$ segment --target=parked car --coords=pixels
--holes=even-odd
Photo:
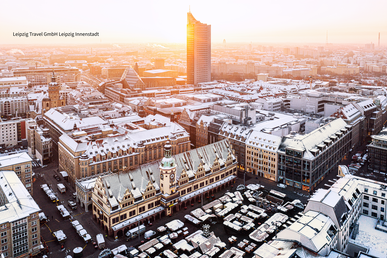
[[[68,206],[72,208],[71,209],[75,210],[76,208],[77,210],[77,205],[74,201],[70,200],[68,200]]]
[[[281,183],[277,184],[278,187],[283,188],[283,189],[287,187],[285,184],[282,184]]]

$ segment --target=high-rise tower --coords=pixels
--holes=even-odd
[[[196,20],[190,11],[187,14],[187,84],[197,84],[203,82],[207,82],[211,81],[211,26],[200,22]]]

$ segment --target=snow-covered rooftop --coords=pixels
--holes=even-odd
[[[1,200],[0,213],[0,224],[8,222],[16,221],[27,217],[31,215],[30,214],[41,211],[39,207],[27,190],[14,171],[0,171],[0,190],[3,197],[5,197]]]
[[[32,160],[32,158],[25,152],[21,152],[23,153],[19,153],[5,156],[0,157],[0,168],[14,165],[27,162],[31,162]]]

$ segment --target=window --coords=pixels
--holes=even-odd
[[[364,196],[364,200],[369,200],[369,196]]]
[[[33,221],[31,224],[31,226],[35,226],[37,223],[37,221]]]
[[[118,216],[114,218],[113,217],[112,222],[113,224],[117,223],[119,221],[119,217]]]
[[[5,231],[6,232],[1,232],[1,237],[7,236],[7,232]]]
[[[385,193],[381,193],[381,196],[384,197],[385,197]]]
[[[385,204],[385,201],[383,200],[381,200],[381,204]]]
[[[367,194],[368,192],[368,188],[365,188],[364,190]]]
[[[37,238],[37,234],[33,234],[32,236],[32,240],[33,239]]]
[[[37,227],[33,227],[32,230],[32,232],[36,232],[37,231]]]
[[[384,212],[384,207],[381,207],[381,212]]]
[[[369,211],[368,213],[368,210],[363,210],[363,214],[368,215]]]
[[[148,203],[148,209],[154,208],[153,207],[154,203],[150,203],[149,205]]]
[[[376,198],[372,198],[372,202],[374,202],[378,203],[378,199]]]
[[[375,189],[373,192],[374,195],[377,195],[377,191]]]
[[[3,239],[1,241],[2,245],[3,244],[7,243],[7,238]]]
[[[36,240],[35,239],[32,243],[32,245],[37,245],[38,241]]]
[[[368,203],[367,203],[363,203],[363,207],[367,207],[368,209],[369,205]]]
[[[145,211],[145,206],[143,206],[139,208],[139,212],[141,213],[141,212]]]
[[[372,217],[377,217],[377,213],[373,212],[371,214]]]

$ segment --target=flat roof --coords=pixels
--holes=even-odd
[[[18,164],[26,162],[31,162],[32,160],[32,158],[25,152],[21,152],[23,153],[19,153],[5,156],[0,157],[0,168]]]
[[[0,213],[0,224],[16,221],[21,219],[26,218],[31,214],[36,212],[40,212],[41,210],[30,194],[27,190],[14,171],[0,171],[0,190],[4,195],[4,199],[1,200]]]

